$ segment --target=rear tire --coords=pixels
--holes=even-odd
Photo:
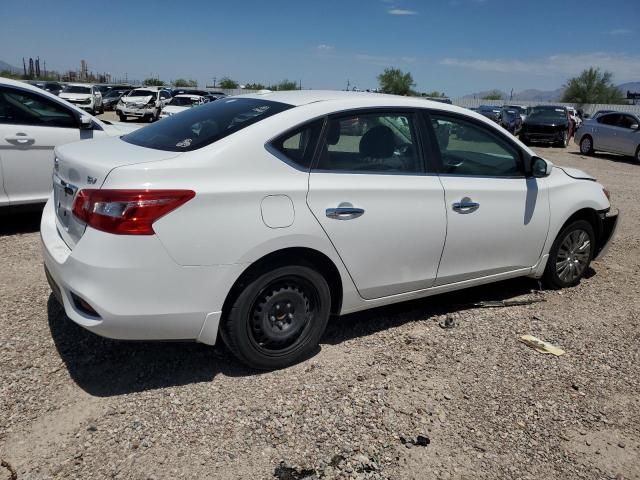
[[[636,151],[635,156],[634,158],[637,163],[640,163],[640,147],[639,145]]]
[[[127,117],[125,115],[119,114],[118,115],[119,119],[121,122],[125,122],[127,121]]]
[[[221,324],[222,338],[228,347],[240,361],[253,368],[264,370],[284,368],[305,359],[316,349],[326,327],[330,313],[331,299],[330,289],[325,278],[315,270],[306,266],[293,265],[276,268],[258,275],[249,280],[234,302]]]
[[[576,220],[563,228],[556,238],[551,248],[543,278],[545,285],[550,288],[557,289],[571,287],[577,285],[583,277],[588,268],[593,257],[595,245],[595,236],[593,226],[585,220]]]
[[[565,148],[568,146],[569,140],[569,135],[568,131],[564,131],[566,132],[563,132],[563,135],[562,139],[558,144],[560,147]]]
[[[594,153],[592,136],[586,135],[584,136],[583,136],[580,142],[580,152],[584,155],[591,155]]]

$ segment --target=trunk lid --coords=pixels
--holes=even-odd
[[[130,144],[116,137],[74,143],[61,146],[55,149],[55,157],[53,181],[54,206],[56,214],[56,222],[59,233],[69,248],[73,249],[84,233],[86,225],[74,216],[72,212],[73,202],[78,192],[84,188],[100,189],[109,173],[117,167],[141,163],[160,161],[176,157],[184,153],[178,152],[171,152],[146,148]]]

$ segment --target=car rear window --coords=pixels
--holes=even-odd
[[[240,98],[225,98],[162,120],[149,126],[135,131],[122,137],[125,142],[140,146],[160,150],[181,152],[195,150],[210,144],[259,121],[291,108],[288,104],[258,99]]]

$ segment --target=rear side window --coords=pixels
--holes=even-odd
[[[136,145],[153,149],[178,152],[195,150],[201,148],[271,116],[291,108],[291,105],[259,99],[245,98],[228,98],[211,103],[183,112],[179,115],[172,116],[122,137],[124,141]]]
[[[316,121],[301,127],[291,132],[286,133],[271,143],[272,147],[279,151],[289,160],[297,166],[306,170],[310,168],[318,138],[322,128],[323,120]]]
[[[615,126],[619,123],[618,122],[620,115],[618,114],[606,114],[608,115],[603,115],[599,117],[598,117],[597,121],[602,124]]]

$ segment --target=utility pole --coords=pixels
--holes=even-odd
[[[299,81],[299,90],[302,90],[301,78]]]
[[[510,92],[510,102],[513,98],[513,87]]]
[[[216,88],[216,84],[217,78],[215,75],[213,78],[213,88]]]
[[[346,91],[349,91],[350,83],[349,79],[348,81],[347,79],[347,84]]]

